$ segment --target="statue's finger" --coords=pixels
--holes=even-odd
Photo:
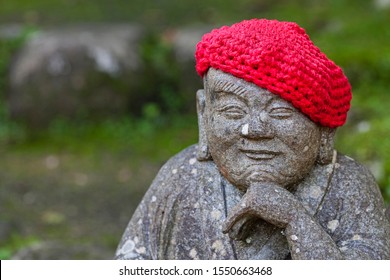
[[[244,216],[233,225],[228,232],[229,237],[235,240],[242,240],[242,239],[245,234],[245,224],[247,223],[248,219],[246,216]]]
[[[228,216],[226,220],[223,225],[222,230],[225,234],[229,232],[244,216],[245,218],[246,209],[240,208],[236,208],[236,206]]]

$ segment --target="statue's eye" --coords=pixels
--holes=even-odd
[[[237,105],[228,105],[216,110],[224,116],[229,119],[239,119],[243,118],[246,114],[246,112],[244,109]]]
[[[293,115],[294,111],[290,108],[282,107],[275,107],[277,108],[272,108],[269,113],[270,117],[278,119],[285,119],[289,118]]]

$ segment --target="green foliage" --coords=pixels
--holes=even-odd
[[[11,252],[13,251],[7,248],[0,248],[0,260],[7,260],[11,258],[13,252]]]
[[[19,234],[13,234],[8,240],[7,238],[7,242],[3,244],[0,244],[0,260],[6,260],[11,259],[12,255],[19,250],[25,247],[33,244],[38,242],[39,241],[36,237],[32,236],[29,236],[25,237]]]
[[[3,99],[4,97],[5,91],[7,84],[7,71],[9,68],[12,56],[23,44],[27,38],[37,32],[36,28],[29,26],[25,26],[19,34],[14,37],[8,38],[0,38],[0,94]]]
[[[115,155],[130,154],[136,159],[142,158],[150,160],[154,162],[163,162],[169,157],[197,141],[197,121],[195,116],[171,115],[161,115],[159,107],[152,103],[144,106],[143,118],[136,118],[128,117],[107,119],[101,122],[91,121],[86,121],[75,123],[71,121],[60,119],[55,120],[47,130],[43,131],[39,131],[33,134],[26,134],[24,138],[20,138],[11,145],[7,145],[7,153],[24,153],[28,154],[43,151],[47,153],[67,153],[78,154],[81,156],[93,156],[100,153],[110,153]]]
[[[25,130],[21,126],[14,122],[9,119],[8,114],[6,107],[6,93],[8,86],[8,73],[13,55],[19,50],[28,37],[33,35],[37,31],[35,27],[25,26],[22,30],[17,36],[9,38],[0,38],[0,145],[6,142],[12,142],[15,140],[20,139],[25,137]]]
[[[140,51],[143,64],[143,68],[139,91],[142,92],[139,103],[149,105],[149,103],[154,103],[154,106],[160,106],[159,110],[169,114],[173,114],[184,111],[180,108],[183,108],[184,101],[179,92],[179,83],[180,75],[178,66],[174,57],[173,51],[171,46],[161,40],[158,35],[151,30],[149,34],[143,41],[140,47]],[[141,107],[144,114],[146,109]]]

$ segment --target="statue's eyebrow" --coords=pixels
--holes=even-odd
[[[232,93],[242,97],[247,93],[247,90],[243,87],[239,85],[227,81],[219,80],[221,81],[217,81],[214,85],[214,92],[218,93],[223,92]]]

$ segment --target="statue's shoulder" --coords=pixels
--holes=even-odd
[[[207,162],[199,161],[197,159],[197,145],[195,144],[181,151],[169,159],[161,168],[153,182],[152,186],[161,186],[161,185],[179,188],[182,186],[189,186],[197,183],[200,177],[203,176],[206,171],[210,173],[217,173],[217,169],[212,167],[215,164],[211,161]]]
[[[337,174],[342,177],[343,177],[347,180],[357,181],[364,180],[376,181],[375,180],[372,174],[368,168],[354,159],[346,155],[339,153],[338,153],[337,157],[337,161],[335,165],[335,169]]]
[[[179,167],[191,162],[193,165],[197,160],[197,144],[194,144],[184,149],[173,156],[168,160],[164,166],[174,166]]]
[[[350,194],[354,193],[357,195],[363,195],[364,193],[374,195],[379,197],[381,196],[379,188],[376,182],[374,177],[368,168],[354,159],[348,156],[338,153],[337,161],[334,167],[334,173],[333,177],[337,184],[340,191],[346,194]]]
[[[158,176],[162,175],[166,175],[170,177],[174,176],[178,174],[182,175],[191,171],[193,167],[197,167],[200,163],[197,159],[197,143],[184,149],[175,155],[170,158],[162,167],[159,172]]]

